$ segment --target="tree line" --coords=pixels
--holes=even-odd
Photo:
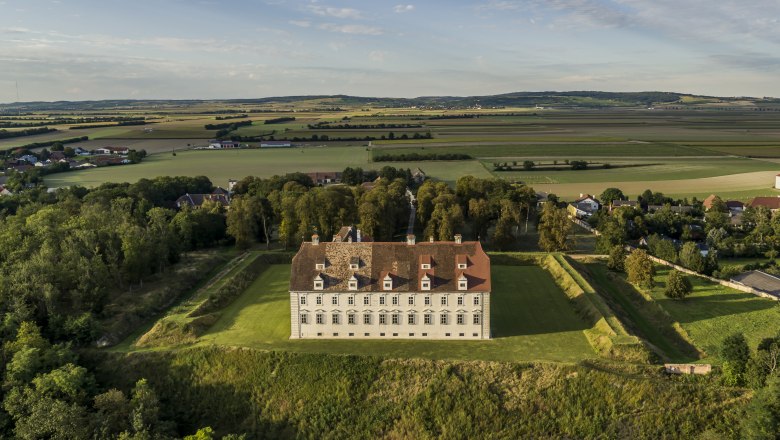
[[[399,154],[381,154],[372,158],[373,161],[378,162],[410,161],[420,161],[443,160],[469,160],[474,159],[472,155],[460,153],[403,153]]]
[[[4,129],[0,129],[0,139],[3,139],[19,137],[29,136],[47,133],[57,131],[57,129],[46,127],[41,127],[39,128],[30,128],[22,130],[14,131],[9,131]]]

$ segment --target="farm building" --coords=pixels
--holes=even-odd
[[[287,141],[261,141],[260,143],[260,147],[263,148],[287,148],[292,146],[291,142]]]
[[[755,270],[740,274],[732,278],[731,281],[766,293],[776,297],[780,297],[780,278],[774,276],[759,270]]]
[[[106,155],[127,155],[129,152],[129,148],[125,147],[103,147],[95,149],[95,154]]]
[[[222,149],[239,148],[241,143],[233,141],[220,141],[212,140],[209,144],[208,149]]]
[[[774,188],[776,189],[780,189],[780,174],[776,175],[776,176]]]
[[[458,234],[453,241],[416,243],[414,235],[408,236],[406,242],[377,242],[349,241],[321,242],[315,233],[311,242],[304,242],[292,262],[290,286],[291,339],[323,338],[370,339],[490,339],[490,297],[491,289],[490,262],[479,242],[463,242]]]

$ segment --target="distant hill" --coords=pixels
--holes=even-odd
[[[271,97],[246,99],[206,100],[118,100],[31,102],[0,104],[0,113],[22,109],[29,111],[74,111],[115,110],[158,108],[162,110],[184,109],[195,110],[200,106],[212,106],[216,104],[264,106],[284,108],[333,108],[363,106],[372,107],[466,108],[516,107],[538,106],[568,108],[646,107],[657,105],[705,106],[710,105],[780,105],[780,99],[768,98],[702,96],[670,92],[649,91],[645,92],[557,91],[517,92],[503,94],[479,96],[425,96],[414,98],[368,97],[342,95],[310,95]]]

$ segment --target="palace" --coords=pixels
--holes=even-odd
[[[337,240],[321,243],[316,233],[310,242],[304,242],[292,262],[290,286],[291,321],[291,339],[312,338],[490,339],[490,261],[479,242],[463,242],[460,235],[456,235],[453,241],[416,243],[414,235],[409,235],[406,242],[367,242],[358,240]]]

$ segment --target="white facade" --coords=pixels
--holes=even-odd
[[[780,189],[780,175],[779,173],[776,177],[775,185],[775,189]]]
[[[291,339],[308,338],[335,338],[358,339],[362,338],[415,339],[490,339],[490,294],[485,292],[328,292],[308,291],[290,293],[291,313]]]

